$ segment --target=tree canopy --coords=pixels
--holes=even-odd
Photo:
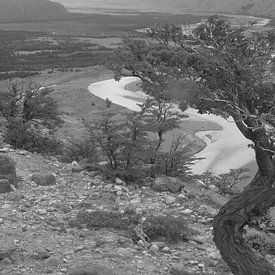
[[[232,26],[225,19],[214,16],[210,18],[189,33],[183,33],[181,27],[172,25],[158,25],[148,31],[148,38],[140,40],[134,39],[125,39],[123,45],[116,53],[116,61],[112,66],[117,81],[124,76],[136,76],[142,80],[142,87],[146,93],[154,97],[175,100],[179,101],[182,110],[190,106],[195,108],[201,113],[210,113],[223,116],[225,118],[232,116],[237,126],[243,135],[250,140],[254,149],[259,171],[250,185],[245,189],[243,193],[234,198],[222,207],[214,222],[214,240],[223,258],[228,264],[234,274],[261,274],[275,274],[274,267],[264,259],[257,256],[245,243],[242,236],[244,226],[256,217],[262,215],[271,207],[275,205],[275,193],[273,188],[275,176],[275,85],[270,75],[269,66],[273,41],[272,35],[263,33],[254,35],[249,32],[249,26],[245,27]]]

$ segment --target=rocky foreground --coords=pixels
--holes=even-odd
[[[24,151],[16,151],[8,148],[0,150],[4,154],[13,158],[17,165],[17,173],[21,179],[17,187],[13,192],[0,194],[0,274],[20,274],[24,275],[39,274],[72,275],[97,274],[102,275],[115,274],[119,275],[144,274],[231,274],[216,249],[212,239],[212,224],[213,218],[224,199],[216,194],[214,189],[206,192],[198,183],[184,183],[178,180],[172,180],[168,178],[158,178],[151,187],[136,188],[132,186],[127,186],[118,178],[112,182],[103,180],[103,176],[94,171],[87,172],[76,169],[70,164],[65,164],[52,157],[47,158]],[[80,213],[103,213],[107,211],[122,214],[130,209],[142,215],[184,215],[187,223],[192,233],[187,239],[171,243],[164,239],[156,241],[147,240],[137,233],[135,239],[124,230],[110,228],[92,228],[77,218]],[[165,186],[170,186],[167,190]]]

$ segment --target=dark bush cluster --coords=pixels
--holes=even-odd
[[[57,155],[62,153],[62,148],[63,144],[56,138],[52,135],[43,135],[31,128],[29,128],[27,124],[23,124],[19,122],[15,121],[8,124],[6,131],[3,137],[5,142],[13,146],[14,148],[26,150],[32,152],[42,153],[44,154]]]
[[[113,228],[123,230],[128,230],[135,225],[137,225],[139,221],[139,215],[134,212],[123,214],[119,212],[109,211],[105,211],[97,210],[95,211],[81,211],[74,220],[70,221],[69,224],[70,226],[79,228],[86,227],[91,230],[95,229],[108,228]]]
[[[0,179],[4,179],[8,180],[10,184],[17,185],[16,166],[15,162],[9,157],[5,155],[0,154]]]
[[[176,217],[167,215],[160,215],[156,216],[148,216],[143,224],[143,231],[152,241],[156,240],[157,241],[163,240],[170,242],[175,242],[187,239],[191,237],[192,233],[189,227],[185,218],[181,216]]]

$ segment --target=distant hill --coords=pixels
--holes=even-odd
[[[63,5],[59,3],[46,0],[0,0],[0,22],[10,22],[33,21],[44,20],[57,19],[67,18],[70,15]]]
[[[74,9],[84,7],[94,8],[96,11],[96,8],[115,9],[122,9],[143,10],[153,11],[151,10],[166,11],[177,10],[181,11],[183,10],[188,11],[192,10],[201,11],[222,12],[238,14],[249,14],[247,15],[274,17],[275,19],[275,0],[77,0],[79,1],[71,0],[55,0],[63,4],[70,9]]]

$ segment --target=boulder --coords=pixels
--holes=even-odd
[[[49,173],[35,173],[32,175],[32,179],[37,185],[46,186],[55,185],[56,183],[56,178],[53,174]]]
[[[5,239],[7,238],[3,238],[0,242],[0,261],[1,261],[6,258],[11,256],[14,252],[16,250],[16,246],[11,242],[13,241],[7,240]],[[0,238],[2,238],[1,235]]]
[[[111,269],[101,265],[94,263],[79,263],[71,268],[71,269],[68,273],[68,275],[95,275],[93,274],[102,275],[116,275],[117,273]]]
[[[196,273],[192,273],[187,270],[186,266],[182,264],[176,263],[177,264],[172,264],[170,268],[170,274],[173,275],[193,275]]]
[[[229,199],[222,196],[215,192],[211,190],[207,190],[204,195],[204,200],[203,198],[202,203],[205,203],[212,206],[212,207],[219,208],[225,204]]]
[[[153,182],[151,186],[152,190],[156,191],[157,192],[166,192],[168,191],[172,193],[176,193],[181,191],[185,186],[184,182],[177,178],[164,176],[160,176],[162,177],[157,177]]]
[[[5,179],[0,179],[0,193],[4,193],[11,192],[12,189],[11,188],[9,181]]]

